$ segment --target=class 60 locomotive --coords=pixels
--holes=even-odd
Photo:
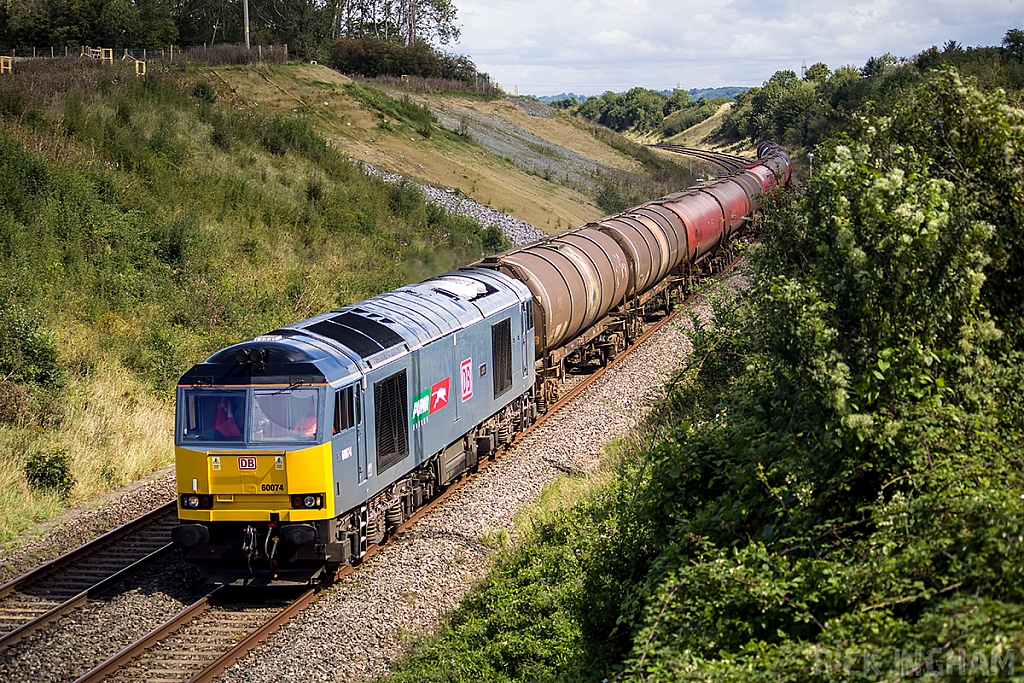
[[[569,366],[604,363],[640,335],[646,315],[669,308],[683,287],[727,261],[731,237],[759,212],[759,197],[790,178],[789,156],[774,143],[761,143],[758,160],[737,173],[464,268],[291,325],[222,350],[190,369],[178,382],[175,435],[179,525],[173,531],[173,540],[208,582],[251,585],[311,583],[343,565],[355,563],[429,499],[514,438],[558,397],[560,383]]]

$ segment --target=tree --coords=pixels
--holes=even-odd
[[[332,6],[332,38],[348,37],[352,38],[371,37],[383,40],[398,40],[409,46],[420,40],[429,42],[435,40],[444,46],[459,38],[460,30],[456,24],[457,10],[451,0],[336,0]]]
[[[1014,28],[1007,31],[1002,41],[1002,46],[1009,55],[1018,61],[1024,62],[1024,31],[1018,28]]]
[[[674,112],[682,109],[688,105],[691,98],[689,92],[681,89],[676,89],[665,102],[663,106],[663,115],[667,117]]]
[[[823,82],[828,80],[831,75],[831,71],[826,64],[822,62],[819,62],[814,64],[805,71],[803,79],[807,81]]]

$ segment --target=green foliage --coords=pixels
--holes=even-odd
[[[577,114],[618,132],[633,130],[640,132],[656,130],[664,119],[664,108],[668,99],[662,93],[638,87],[620,95],[610,91],[599,97],[590,98],[578,107]]]
[[[1024,615],[1024,477],[1019,458],[1024,446],[1024,381],[1019,280],[1009,274],[1020,258],[1024,183],[1018,164],[1024,145],[1024,114],[1006,105],[1003,93],[981,93],[945,70],[912,89],[884,117],[860,116],[854,133],[818,149],[822,161],[802,196],[784,193],[767,197],[762,243],[751,249],[754,285],[746,298],[733,302],[714,298],[712,321],[696,321],[690,365],[672,380],[666,400],[648,424],[649,447],[624,461],[618,478],[601,492],[545,523],[465,601],[450,626],[401,669],[409,681],[421,670],[491,680],[899,680],[920,675],[968,680],[1019,677]],[[506,606],[532,591],[553,597],[549,604],[522,601],[513,620]],[[497,642],[522,643],[530,644],[511,653],[497,648]],[[462,673],[445,664],[486,661]],[[565,663],[555,672],[551,656]]]
[[[1024,31],[1018,28],[1014,28],[1007,31],[1002,41],[1002,46],[1008,54],[1019,62],[1024,62]]]
[[[418,41],[411,45],[405,45],[392,41],[369,37],[339,39],[330,47],[331,66],[344,73],[369,77],[388,76],[411,76],[452,80],[475,84],[480,81],[488,82],[488,76],[478,72],[473,62],[464,55],[450,55],[434,48],[425,42]]]
[[[665,138],[671,137],[692,127],[714,115],[723,103],[730,100],[721,96],[710,100],[702,98],[694,101],[688,101],[687,104],[667,115],[661,127],[661,135]]]
[[[429,204],[413,186],[394,186],[367,176],[335,149],[303,117],[263,116],[212,101],[204,80],[168,73],[140,82],[123,69],[76,66],[71,72],[18,74],[0,84],[0,91],[16,91],[28,107],[47,112],[35,129],[5,116],[0,141],[0,170],[8,179],[0,204],[0,379],[18,388],[0,410],[4,423],[46,425],[47,406],[60,405],[58,393],[70,374],[61,363],[115,357],[166,396],[182,371],[215,349],[293,321],[456,267],[504,245],[502,236]],[[77,329],[63,345],[85,336],[88,348],[62,359],[48,330]],[[433,121],[429,110],[414,103],[380,100],[415,123]],[[12,133],[39,145],[38,140],[60,140],[61,162],[28,150]],[[47,101],[50,92],[62,92],[59,99]]]
[[[929,72],[951,66],[983,90],[1002,88],[1009,93],[1011,101],[1019,101],[1024,84],[1024,62],[1016,50],[1017,29],[1011,29],[1003,42],[1004,48],[983,47],[963,48],[954,41],[947,42],[941,51],[934,46],[909,60],[901,60],[889,53],[869,59],[861,70],[843,67],[833,72],[823,63],[817,63],[808,68],[801,80],[791,71],[779,71],[760,88],[754,88],[737,96],[737,102],[718,130],[724,139],[777,140],[794,148],[816,144],[839,132],[855,128],[857,115],[863,108],[872,107],[877,111],[885,111],[899,104],[907,93],[928,77]]]
[[[202,80],[196,82],[191,91],[192,96],[202,102],[211,103],[216,102],[216,92],[214,87],[208,81]]]
[[[46,452],[38,451],[32,453],[25,462],[24,473],[29,483],[34,489],[45,492],[53,493],[63,499],[67,499],[76,482],[71,470],[72,461],[69,455],[62,451]]]
[[[14,382],[32,384],[45,388],[57,388],[64,382],[64,376],[56,344],[51,334],[41,327],[42,321],[40,314],[23,309],[15,300],[0,300],[0,378]]]

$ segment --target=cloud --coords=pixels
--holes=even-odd
[[[503,84],[519,83],[521,93],[554,94],[571,90],[581,94],[597,94],[609,89],[619,91],[639,85],[658,89],[723,85],[759,85],[779,69],[799,70],[801,65],[823,61],[833,68],[848,64],[862,66],[869,57],[888,52],[908,57],[953,38],[963,45],[997,45],[1007,29],[1024,24],[1020,15],[1024,0],[822,0],[810,4],[791,0],[609,0],[470,0],[458,4],[463,40],[453,48],[471,56],[479,67]]]
[[[620,29],[615,29],[610,31],[602,31],[589,36],[588,41],[593,44],[606,46],[627,44],[640,42],[636,38],[627,32]]]

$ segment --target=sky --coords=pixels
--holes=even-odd
[[[656,90],[726,86],[759,86],[778,70],[789,69],[799,74],[802,66],[824,61],[831,69],[846,65],[863,66],[869,57],[889,53],[908,58],[934,45],[940,47],[951,38],[964,46],[999,45],[1008,28],[1024,27],[1024,0],[877,0],[869,3],[837,0],[454,0],[462,33],[459,41],[446,49],[468,56],[507,91],[540,96],[571,92],[593,96],[609,90],[620,92],[639,85]]]

